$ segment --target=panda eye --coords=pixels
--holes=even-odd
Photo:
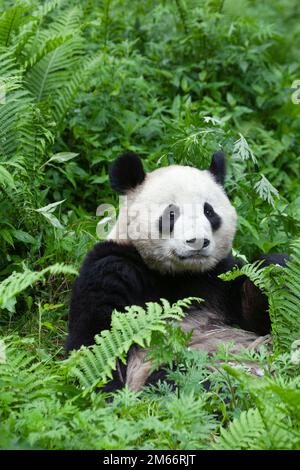
[[[215,213],[211,205],[207,203],[205,203],[204,206],[204,213],[207,218],[209,218],[213,217]]]
[[[171,211],[169,208],[169,218],[170,226],[169,224],[170,230],[170,232],[172,232],[174,228],[176,212],[177,212],[173,206],[172,207]]]
[[[175,223],[177,219],[179,216],[179,209],[177,206],[173,205],[169,205],[164,211],[162,215],[160,216],[159,221],[159,230],[160,234],[165,233],[172,233],[174,228]]]

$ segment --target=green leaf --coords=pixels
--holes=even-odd
[[[64,227],[56,216],[54,216],[54,214],[47,212],[41,212],[40,210],[40,212],[47,220],[53,227],[60,229],[64,229]]]
[[[235,159],[243,161],[251,159],[254,164],[258,163],[257,162],[257,160],[252,151],[248,143],[242,134],[241,133],[239,134],[240,138],[234,144],[234,149],[233,154]]]
[[[48,205],[38,209],[36,209],[36,211],[43,214],[48,213],[48,214],[54,212],[55,209],[65,201],[65,199],[54,203],[48,204]]]
[[[12,231],[12,233],[13,237],[19,241],[24,242],[22,243],[36,244],[36,239],[33,237],[28,233],[21,230],[16,230],[16,229]]]
[[[0,185],[1,185],[8,188],[15,188],[15,185],[14,180],[12,176],[6,169],[3,165],[0,165]]]
[[[261,173],[261,178],[254,186],[254,188],[263,200],[265,200],[274,207],[275,202],[274,198],[278,198],[279,196],[278,190],[274,187],[266,177],[262,174]]]
[[[66,152],[61,152],[56,154],[55,154],[49,159],[47,163],[52,162],[64,163],[75,158],[75,157],[79,155],[78,153]]]

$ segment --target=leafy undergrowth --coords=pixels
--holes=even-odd
[[[68,364],[64,361],[58,361],[48,355],[43,359],[33,338],[6,337],[1,344],[0,382],[1,386],[0,401],[1,410],[0,441],[1,448],[70,449],[275,449],[298,449],[300,445],[300,395],[299,360],[287,353],[271,357],[263,347],[259,352],[246,353],[238,357],[232,356],[225,350],[210,358],[203,352],[186,350],[181,356],[180,368],[169,375],[177,385],[176,389],[164,383],[149,387],[140,392],[133,392],[125,388],[111,396],[91,390],[83,390],[70,378]],[[244,361],[255,362],[259,377],[248,372]]]
[[[300,316],[293,315],[298,307],[300,284],[300,239],[286,268],[273,266],[263,269],[256,265],[249,265],[222,276],[228,280],[239,275],[246,275],[268,295],[273,325],[273,352],[262,345],[258,351],[249,349],[235,355],[230,352],[230,345],[224,345],[211,357],[205,351],[193,350],[187,347],[189,336],[181,331],[178,324],[184,315],[183,309],[198,299],[193,298],[182,300],[173,305],[162,299],[161,303],[148,303],[146,309],[131,307],[124,313],[114,312],[111,329],[98,334],[95,346],[81,348],[66,359],[58,359],[40,346],[40,341],[33,337],[7,336],[0,342],[0,445],[5,448],[76,449],[298,449],[300,444],[300,339]],[[103,393],[100,388],[111,379],[118,358],[125,362],[127,353],[133,344],[150,349],[154,368],[163,364],[167,371],[167,380],[145,388],[139,392],[133,392],[126,387],[114,393]],[[73,271],[65,266],[56,266],[37,276],[32,273],[14,274],[0,285],[0,300],[7,305],[14,303],[16,296],[31,283],[36,282],[51,272],[69,274]]]

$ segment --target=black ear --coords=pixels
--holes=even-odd
[[[217,182],[223,186],[225,181],[226,169],[225,156],[223,152],[222,151],[218,151],[213,154],[211,164],[209,168],[209,170],[212,174]]]
[[[144,181],[146,175],[144,171],[142,163],[140,157],[136,154],[132,152],[127,152],[116,159],[113,163],[109,171],[109,176],[110,182],[112,189],[119,193],[124,194],[131,189],[133,189]]]

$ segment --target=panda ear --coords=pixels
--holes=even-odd
[[[109,176],[110,182],[112,189],[121,194],[125,194],[130,190],[141,184],[144,180],[146,175],[140,157],[136,154],[132,152],[127,152],[116,159],[113,163],[109,171]]]
[[[209,168],[210,173],[213,175],[217,183],[221,184],[223,187],[225,180],[226,170],[225,155],[222,151],[218,151],[213,154],[210,167]]]

